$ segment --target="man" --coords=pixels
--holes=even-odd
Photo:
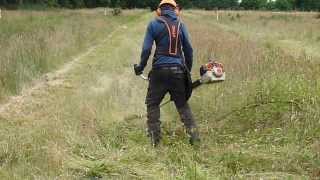
[[[197,130],[197,127],[192,113],[187,101],[191,95],[190,90],[191,91],[189,73],[191,71],[193,60],[193,50],[189,40],[188,33],[184,24],[181,23],[178,17],[178,8],[176,2],[173,0],[162,0],[157,11],[158,17],[149,24],[147,30],[144,41],[140,64],[135,66],[134,70],[137,76],[142,74],[151,53],[153,42],[156,42],[156,49],[153,60],[152,70],[149,74],[149,85],[146,99],[147,111],[147,119],[148,131],[153,146],[157,146],[159,143],[161,138],[160,117],[160,108],[159,106],[166,93],[170,94],[180,115],[182,121],[190,138],[190,145],[200,141]]]

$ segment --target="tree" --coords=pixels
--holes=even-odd
[[[268,3],[267,1],[266,8],[268,10],[275,10],[276,8],[275,1],[269,1]]]
[[[181,7],[186,8],[191,8],[192,6],[192,1],[188,0],[178,0],[176,1]]]
[[[232,9],[237,8],[239,4],[238,1],[239,0],[211,0],[210,4],[211,8],[226,9]]]
[[[305,10],[311,11],[309,10],[318,10],[319,12],[320,8],[320,1],[318,0],[304,0],[302,8]]]
[[[159,2],[158,0],[149,0],[146,2],[146,6],[150,8],[152,10],[156,10],[158,6]]]
[[[266,0],[242,0],[241,4],[239,5],[242,7],[246,9],[252,9],[254,10],[266,8],[267,4],[268,1]]]
[[[292,10],[294,7],[294,1],[290,0],[277,0],[275,3],[275,8],[279,10]]]
[[[45,0],[44,2],[47,6],[52,7],[57,7],[58,5],[58,0]]]
[[[111,7],[134,8],[149,8],[154,11],[158,6],[160,0],[0,0],[0,5],[5,6],[16,7],[22,6],[26,4],[39,4],[45,6],[54,7],[80,8],[85,7],[91,8],[105,6]],[[270,9],[289,10],[293,9],[306,10],[320,10],[320,0],[279,0],[275,1],[261,0],[242,0],[240,6],[246,9]],[[239,7],[239,3],[238,0],[175,0],[184,8],[198,8],[210,10],[218,8],[219,9],[234,9]]]

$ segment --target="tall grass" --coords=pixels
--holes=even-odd
[[[193,21],[197,18],[208,19],[194,26],[190,26],[197,52],[198,63],[203,64],[208,57],[215,56],[226,64],[228,79],[223,85],[206,87],[195,93],[192,103],[196,110],[196,115],[200,120],[202,128],[202,134],[206,134],[206,143],[215,143],[222,146],[234,143],[236,147],[226,151],[224,155],[229,158],[223,160],[229,176],[245,177],[252,171],[260,173],[275,171],[287,174],[299,174],[314,177],[319,171],[319,154],[314,148],[319,143],[318,139],[320,130],[319,122],[320,114],[318,113],[320,108],[318,94],[320,89],[319,84],[319,57],[310,55],[305,52],[296,51],[290,46],[279,46],[280,33],[286,32],[285,38],[292,40],[299,38],[300,34],[305,29],[297,27],[295,30],[289,31],[290,27],[301,23],[305,27],[319,26],[313,23],[313,19],[308,16],[304,17],[305,21],[286,20],[282,22],[282,18],[271,18],[267,20],[268,27],[262,25],[256,13],[246,15],[236,22],[230,22],[229,18],[222,19],[220,22],[212,21],[214,16],[209,13],[194,17],[192,13],[188,15]],[[276,161],[265,151],[274,151],[269,148],[277,149],[280,155]],[[308,37],[299,39],[304,42],[310,42]],[[259,157],[255,157],[255,153],[263,153]],[[315,44],[313,48],[318,49],[319,45]],[[258,146],[249,149],[245,146]],[[297,18],[289,15],[288,19]],[[276,23],[278,28],[273,27]],[[255,28],[260,30],[255,32]],[[292,50],[296,54],[291,54]]]
[[[112,36],[109,41],[82,60],[80,64],[70,72],[62,84],[58,86],[50,86],[46,89],[38,92],[16,108],[12,108],[0,118],[0,137],[0,177],[20,179],[70,179],[93,178],[118,179],[301,179],[319,178],[320,127],[319,122],[319,69],[317,58],[307,53],[298,53],[294,56],[279,46],[277,33],[287,26],[280,26],[273,36],[262,31],[263,39],[257,37],[257,32],[249,28],[238,32],[236,28],[242,26],[222,20],[216,23],[214,13],[201,11],[189,11],[184,13],[183,20],[188,25],[195,51],[194,79],[199,76],[197,67],[205,63],[209,57],[214,56],[224,63],[227,71],[227,81],[221,84],[204,86],[195,91],[190,102],[198,122],[202,140],[200,148],[189,146],[187,137],[172,104],[162,108],[162,121],[163,139],[159,148],[153,149],[145,132],[145,118],[128,121],[125,117],[132,114],[145,114],[144,98],[148,84],[133,75],[132,64],[137,62],[147,22],[153,17],[149,14],[142,16],[133,15],[135,11],[131,14],[114,20],[126,22],[124,26]],[[256,24],[261,14],[251,12],[249,17],[243,17],[233,20],[250,19],[249,24]],[[282,20],[270,18],[266,21],[271,24]]]
[[[1,126],[0,133],[1,138],[0,147],[0,179],[77,179],[83,177],[97,177],[105,175],[121,173],[127,170],[111,160],[117,155],[109,155],[108,147],[120,148],[119,144],[124,142],[108,136],[118,132],[121,126],[115,126],[110,130],[104,127],[110,127],[118,113],[118,107],[123,107],[119,100],[127,103],[135,101],[134,99],[128,101],[125,96],[120,96],[119,93],[125,91],[132,91],[128,88],[122,88],[126,81],[120,81],[119,74],[126,72],[131,75],[131,71],[123,70],[124,66],[129,66],[133,56],[138,56],[136,37],[142,35],[137,31],[132,31],[138,27],[143,27],[136,23],[144,12],[138,11],[127,11],[119,17],[105,17],[108,24],[107,29],[94,29],[93,32],[98,31],[110,35],[108,40],[88,56],[83,58],[80,63],[63,77],[63,84],[57,86],[48,84],[45,88],[36,92],[21,103],[13,104],[8,108],[6,112],[0,115],[0,122]],[[77,16],[91,16],[95,14],[94,10],[86,11],[81,9]],[[110,162],[105,162],[102,157],[110,158]],[[69,24],[73,19],[68,19]],[[121,24],[120,28],[114,28]],[[94,157],[99,154],[99,158]]]
[[[0,21],[0,69],[0,100],[9,95],[13,95],[19,93],[23,86],[42,74],[55,69],[66,62],[72,60],[72,56],[80,52],[106,38],[108,34],[118,22],[113,21],[113,16],[104,16],[102,11],[97,11],[89,13],[83,10],[75,11],[68,11],[57,10],[53,11],[4,11],[3,17]]]

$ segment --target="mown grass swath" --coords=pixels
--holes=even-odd
[[[0,74],[0,100],[9,95],[14,95],[20,92],[23,86],[27,83],[43,74],[56,68],[67,61],[71,61],[73,56],[91,46],[96,45],[100,41],[106,39],[108,34],[115,24],[113,16],[103,16],[103,11],[98,10],[92,13],[88,11],[68,11],[57,10],[48,12],[36,11],[3,11],[3,17],[0,21],[0,44],[1,48],[0,65],[1,69]]]

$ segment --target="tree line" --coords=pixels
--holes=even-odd
[[[253,10],[287,10],[320,11],[320,0],[258,0],[242,0],[240,3],[239,0],[176,0],[183,8],[197,8],[209,10],[218,9],[230,9]],[[108,7],[135,8],[146,8],[155,9],[159,3],[160,0],[0,0],[0,6],[9,7],[14,7],[19,8],[28,5],[34,5],[46,7],[53,7],[76,8],[85,8],[104,7]]]

